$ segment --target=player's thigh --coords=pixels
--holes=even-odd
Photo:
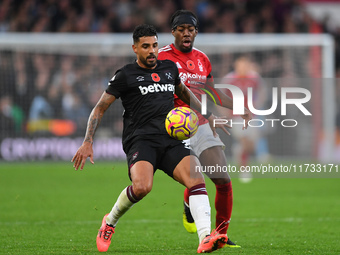
[[[130,175],[132,182],[133,190],[137,197],[141,198],[145,196],[151,191],[153,184],[154,168],[152,164],[150,162],[141,160],[135,163],[130,169]]]
[[[144,196],[151,191],[153,182],[153,176],[156,169],[157,155],[157,150],[153,145],[151,141],[139,140],[135,142],[130,148],[127,154],[127,159],[129,170],[129,176],[132,182],[134,192],[139,198]]]
[[[162,154],[162,159],[158,165],[157,164],[158,168],[162,170],[171,177],[182,184],[189,188],[201,183],[204,183],[204,178],[200,171],[200,165],[199,161],[197,157],[192,155],[194,153],[184,143],[173,139],[165,138],[162,143],[166,144],[166,148]]]
[[[191,155],[184,157],[175,168],[173,172],[173,178],[177,181],[182,184],[189,189],[194,186],[199,184],[204,183],[204,178],[201,172],[201,166],[197,157],[192,155]]]
[[[205,171],[206,175],[216,184],[222,184],[230,182],[230,177],[227,171],[227,160],[224,152],[221,146],[215,146],[207,149],[203,151],[200,155],[199,159],[201,164],[204,169],[210,169],[213,171]]]
[[[142,140],[136,140],[131,146],[127,152],[127,157],[126,155],[129,172],[129,176],[131,180],[131,169],[137,162],[142,161],[147,161],[153,166],[154,172],[156,168],[158,154],[157,150],[153,144],[152,141]]]
[[[161,154],[161,159],[157,165],[157,168],[160,169],[168,175],[173,178],[174,178],[173,173],[178,164],[182,161],[183,158],[190,155],[193,153],[190,149],[184,142],[173,139],[169,137],[167,137],[162,140],[162,142],[165,146],[164,149]]]

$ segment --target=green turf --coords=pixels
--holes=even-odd
[[[105,163],[87,164],[84,171],[74,171],[71,163],[0,163],[0,254],[97,254],[95,240],[103,215],[110,210],[121,190],[129,184],[125,163]],[[232,219],[228,234],[233,241],[243,246],[239,249],[224,248],[213,254],[340,254],[340,179],[300,179],[254,179],[251,183],[243,184],[237,179],[233,179],[234,197],[234,207]],[[182,225],[182,196],[183,188],[161,172],[156,172],[153,191],[139,203],[134,206],[119,222],[110,248],[107,254],[195,254],[198,243],[197,234],[187,234]],[[208,179],[207,181],[214,221],[214,187]]]

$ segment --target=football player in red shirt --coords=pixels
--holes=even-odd
[[[193,47],[195,38],[198,33],[198,21],[195,14],[186,10],[179,10],[173,14],[171,18],[172,34],[174,37],[174,43],[163,47],[159,51],[159,59],[169,59],[176,63],[183,83],[200,99],[206,88],[212,89],[217,93],[220,100],[220,104],[224,107],[232,109],[232,99],[220,91],[213,89],[213,77],[211,73],[212,69],[209,58],[201,51]],[[191,148],[199,158],[203,167],[216,166],[227,166],[227,161],[223,150],[225,146],[218,136],[214,136],[206,120],[207,116],[203,117],[199,112],[195,111],[199,118],[199,128],[196,134],[188,142]],[[216,211],[216,229],[219,225],[220,233],[226,234],[229,224],[231,216],[233,201],[233,194],[230,176],[227,172],[206,173],[207,176],[213,181],[216,187],[215,207]],[[184,190],[184,204],[183,223],[188,232],[196,232],[196,227],[189,210],[188,190]],[[188,106],[175,95],[175,106]],[[247,124],[251,117],[250,112],[246,110],[246,114],[242,116]],[[237,247],[232,241],[228,240],[227,246]],[[229,132],[223,127],[220,127],[227,133]]]
[[[244,106],[249,109],[248,104],[248,99],[247,95],[248,88],[252,88],[253,94],[253,104],[256,109],[261,109],[265,104],[267,95],[267,91],[262,78],[256,70],[255,63],[246,55],[242,55],[235,60],[234,65],[234,70],[223,77],[222,82],[224,84],[229,84],[237,86],[243,92],[244,98]],[[235,129],[232,135],[237,139],[233,145],[233,153],[236,160],[241,166],[247,166],[248,164],[249,156],[255,152],[257,159],[261,162],[265,162],[269,157],[267,141],[262,135],[265,130],[262,128],[250,128],[242,132],[241,130]],[[251,181],[251,173],[247,172],[240,172],[240,181],[245,183]],[[238,123],[241,119],[237,116],[232,120]],[[221,90],[230,96],[231,94],[229,90]],[[261,116],[257,117],[261,119]]]

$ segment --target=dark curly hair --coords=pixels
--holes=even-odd
[[[148,36],[155,36],[158,38],[157,32],[154,26],[147,24],[141,24],[136,27],[133,32],[133,41],[134,43],[138,43],[141,37]]]

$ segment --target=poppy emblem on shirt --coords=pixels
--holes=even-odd
[[[155,82],[159,82],[160,80],[160,78],[158,74],[156,73],[152,73],[151,76],[153,81]]]
[[[193,61],[191,60],[189,60],[186,62],[188,69],[192,70],[195,69],[195,65]]]

